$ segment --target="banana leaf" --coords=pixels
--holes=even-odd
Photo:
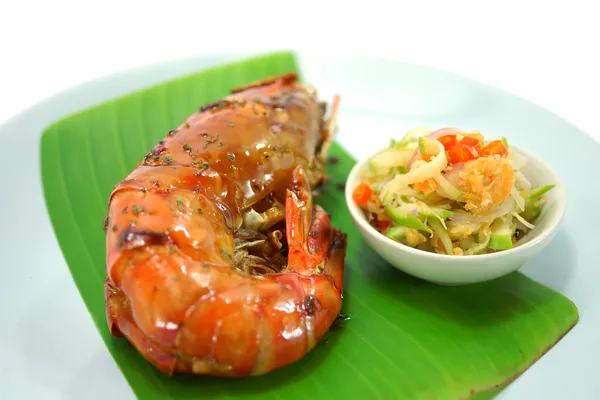
[[[271,399],[339,398],[440,399],[490,398],[525,371],[577,323],[578,315],[575,305],[567,298],[517,272],[490,282],[459,287],[442,287],[410,277],[393,268],[375,254],[362,239],[352,222],[344,202],[344,193],[340,189],[355,161],[335,142],[330,153],[338,162],[328,164],[329,183],[317,201],[332,215],[332,223],[348,234],[348,246],[343,313],[347,317],[336,324],[317,347],[299,362],[261,377],[230,379],[186,375],[167,377],[146,362],[125,339],[112,337],[107,327],[103,291],[105,272],[105,238],[102,228],[108,197],[115,184],[125,176],[153,145],[185,117],[203,105],[228,94],[229,89],[271,75],[298,70],[293,52],[278,52],[258,56],[169,81],[90,108],[57,121],[44,131],[41,141],[42,183],[49,216],[74,281],[108,349],[134,392],[141,399],[242,398]]]

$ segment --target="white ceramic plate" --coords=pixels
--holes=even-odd
[[[542,254],[521,270],[529,276],[563,293],[575,302],[580,312],[580,322],[571,332],[500,395],[499,399],[593,399],[600,390],[596,367],[600,351],[600,289],[600,268],[596,256],[600,241],[600,188],[595,163],[600,161],[600,145],[572,125],[540,107],[501,91],[458,76],[422,67],[367,57],[300,53],[299,60],[302,73],[327,99],[337,92],[343,96],[338,140],[356,157],[361,157],[385,145],[391,136],[398,137],[415,124],[433,128],[450,125],[468,130],[477,129],[492,137],[506,136],[509,141],[532,152],[551,163],[566,184],[568,207],[563,226],[554,240]],[[52,230],[42,194],[39,160],[39,138],[44,128],[56,119],[98,103],[177,76],[236,59],[247,54],[205,56],[145,67],[106,77],[69,90],[34,106],[0,126],[0,139],[4,149],[0,162],[0,247],[2,255],[0,289],[0,399],[134,399],[134,395],[106,349],[74,285]]]

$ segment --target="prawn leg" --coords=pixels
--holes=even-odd
[[[286,233],[288,245],[288,264],[286,272],[296,272],[303,275],[309,275],[318,274],[323,267],[331,244],[332,235],[329,217],[319,205],[313,206],[311,190],[302,168],[299,166],[294,170],[291,184],[286,197]]]
[[[302,281],[305,295],[303,307],[308,317],[306,322],[308,335],[307,340],[308,350],[312,349],[326,332],[340,313],[343,284],[343,278],[344,262],[347,244],[346,235],[336,228],[331,228],[329,215],[318,205],[312,206],[311,193],[308,185],[300,168],[295,168],[291,188],[287,193],[286,206],[286,223],[288,246],[288,266],[284,272],[289,275],[296,273],[305,277]]]

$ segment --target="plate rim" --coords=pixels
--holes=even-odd
[[[188,56],[177,57],[151,62],[146,62],[122,68],[117,70],[91,77],[81,82],[71,85],[47,95],[16,112],[0,123],[0,133],[9,124],[34,110],[56,101],[62,97],[67,97],[76,92],[90,89],[104,81],[110,81],[131,75],[135,72],[156,70],[187,63],[193,60],[204,60],[216,58],[228,58],[233,60],[243,58],[257,56],[273,52],[288,51],[294,53],[296,57],[302,54],[326,54],[340,58],[352,57],[372,60],[376,63],[385,62],[408,66],[416,69],[440,73],[448,77],[465,81],[488,89],[499,94],[508,95],[554,116],[594,141],[595,143],[600,145],[599,141],[576,123],[554,110],[535,102],[527,97],[501,87],[486,80],[474,78],[466,74],[413,61],[395,58],[387,55],[362,54],[349,51],[334,50],[326,52],[322,50],[307,50],[290,47],[247,51],[227,51],[204,53],[198,53]],[[109,101],[118,97],[159,84],[165,81],[160,81],[155,83],[117,95],[105,101]],[[74,111],[57,118],[43,128],[46,129],[53,123],[60,119],[93,106],[91,105]],[[192,72],[177,75],[167,79],[176,79]]]
[[[238,53],[230,52],[214,53],[183,57],[175,59],[146,64],[142,66],[128,68],[103,75],[69,87],[48,96],[11,116],[0,124],[0,136],[1,138],[8,128],[48,105],[82,92],[93,90],[95,86],[100,85],[106,82],[121,79],[141,71],[151,72],[161,68],[167,68],[172,65],[189,62],[193,60],[208,60],[224,56],[233,59],[268,53],[255,51]],[[450,78],[469,83],[491,90],[491,95],[497,95],[508,96],[515,100],[526,102],[537,109],[558,119],[569,125],[573,130],[581,133],[586,137],[596,142],[590,134],[559,114],[540,105],[528,99],[499,87],[453,72],[419,64],[386,57],[367,55],[363,55],[352,53],[351,57],[356,57],[373,60],[375,62],[389,62],[399,65],[406,65],[417,69],[441,73]],[[83,105],[59,116],[53,116],[52,121],[43,125],[39,131],[34,135],[39,146],[41,135],[49,126],[68,115],[81,111],[100,103],[158,84],[167,80],[177,78],[201,69],[196,70],[177,75],[160,80],[150,84],[145,84],[136,89],[123,91],[107,99],[88,105]],[[297,50],[291,50],[298,54],[316,53]],[[336,58],[343,58],[348,55],[341,54],[335,54]],[[39,163],[40,153],[38,147],[36,155]],[[54,245],[60,249],[55,236]],[[65,262],[64,257],[60,251],[63,262]],[[71,276],[71,283],[75,286]],[[50,225],[49,216],[46,216]],[[41,186],[41,181],[36,183]],[[33,126],[34,122],[28,124]]]

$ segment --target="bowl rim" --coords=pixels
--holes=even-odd
[[[464,255],[458,256],[425,251],[397,242],[385,236],[368,223],[365,216],[352,199],[352,192],[360,181],[358,174],[372,157],[388,148],[384,147],[358,160],[349,173],[346,180],[345,191],[346,204],[353,220],[361,226],[365,232],[398,251],[408,253],[416,256],[427,257],[441,261],[450,262],[471,261],[478,260],[483,261],[494,258],[516,256],[529,251],[533,248],[542,244],[552,237],[561,225],[566,212],[566,192],[563,181],[555,170],[546,162],[534,154],[520,147],[511,144],[508,148],[521,154],[541,167],[545,173],[551,175],[551,180],[555,181],[555,206],[552,213],[543,216],[550,219],[544,230],[538,233],[525,243],[507,250],[484,254]]]

